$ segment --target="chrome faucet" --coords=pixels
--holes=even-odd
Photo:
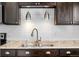
[[[38,31],[35,27],[32,31],[31,35],[33,38],[33,32],[36,31],[37,33],[37,40],[35,42],[35,46],[40,46],[39,40],[40,41],[38,38]]]

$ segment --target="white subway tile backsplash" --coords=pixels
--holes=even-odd
[[[21,25],[16,26],[18,25],[0,25],[0,32],[4,32],[5,33],[6,31],[7,35],[7,39],[10,40],[29,40],[36,39],[36,33],[34,33],[35,35],[32,39],[31,34],[31,33],[33,29],[33,28],[37,28],[39,33],[39,38],[41,36],[43,41],[44,40],[46,39],[47,41],[47,39],[52,40],[76,40],[74,39],[79,40],[79,26],[78,25],[72,26],[74,25],[59,25],[61,26],[57,25],[54,25],[54,9],[52,8],[47,9],[45,8],[39,8],[41,9],[37,8],[39,9],[33,8],[25,8],[27,9],[23,8],[25,9],[20,9],[21,13],[20,11],[21,15],[20,13],[21,19]],[[48,21],[44,19],[44,14],[46,10],[48,11],[50,15],[50,19]],[[31,15],[31,20],[26,20],[26,16],[25,18],[27,12],[29,11]]]

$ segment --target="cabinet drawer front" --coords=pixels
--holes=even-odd
[[[66,56],[77,57],[78,56],[79,58],[79,49],[64,49],[60,50],[60,56]]]
[[[40,55],[38,54],[39,50],[37,49],[18,49],[17,52],[17,56],[22,57],[36,57]]]
[[[16,52],[15,54],[15,50],[9,49],[5,49],[1,50],[1,56],[4,57],[11,57],[15,56]]]
[[[17,56],[21,57],[28,56],[26,57],[32,56],[33,52],[32,54],[32,50],[28,49],[30,50],[24,49],[19,50],[21,49],[17,50]]]
[[[39,56],[47,57],[51,57],[54,56],[54,57],[59,55],[59,50],[54,49],[56,50],[52,49],[41,49],[39,53]]]

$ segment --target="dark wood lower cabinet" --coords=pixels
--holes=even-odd
[[[33,57],[34,55],[34,57],[38,55],[38,54],[37,50],[33,49],[34,50],[28,49],[20,49],[18,50],[17,51],[17,56],[20,57]]]
[[[1,57],[54,57],[59,56],[59,50],[55,49],[1,49]]]
[[[16,50],[12,49],[2,49],[1,52],[1,57],[15,57],[16,54]]]
[[[79,57],[79,49],[61,49],[60,52],[60,56],[65,57]]]
[[[32,49],[26,50],[28,49],[24,50],[26,49],[20,49],[22,50],[17,50],[17,56],[22,57],[22,56],[25,57],[51,57],[58,56],[59,55],[59,51],[55,49]]]
[[[54,57],[59,56],[59,50],[53,49],[40,49],[39,51],[39,55],[37,56],[44,57]]]
[[[0,57],[79,57],[79,49],[0,49]]]

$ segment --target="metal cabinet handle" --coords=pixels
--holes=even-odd
[[[9,55],[11,53],[8,51],[6,51],[5,54]]]
[[[71,51],[66,51],[66,54],[71,54]]]
[[[46,51],[46,54],[51,54],[51,52],[50,51]]]
[[[30,54],[30,52],[28,51],[26,51],[25,54]]]

